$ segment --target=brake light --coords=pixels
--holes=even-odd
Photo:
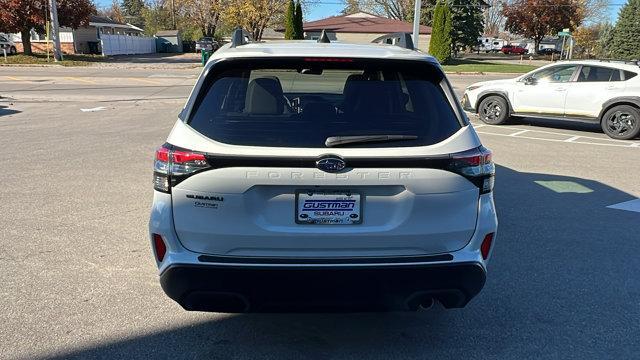
[[[495,166],[492,160],[492,155],[491,151],[481,146],[475,149],[459,153],[452,154],[448,169],[465,177],[479,187],[481,194],[487,193],[493,190],[495,179]]]
[[[332,63],[341,62],[353,62],[353,59],[349,58],[304,58],[305,63],[306,62],[334,62]]]
[[[182,150],[172,149],[164,144],[163,146],[157,149],[155,154],[154,169],[154,189],[166,193],[170,193],[170,189],[181,181],[199,171],[210,167],[204,155],[200,153],[196,153],[188,150]]]

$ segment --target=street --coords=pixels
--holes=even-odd
[[[146,231],[152,195],[152,163],[154,149],[163,144],[201,68],[172,69],[0,67],[0,140],[3,145],[0,180],[0,291],[3,301],[0,317],[0,354],[7,359],[71,358],[130,359],[135,358],[304,359],[518,359],[527,358],[632,359],[640,354],[640,286],[638,250],[640,227],[640,140],[612,141],[596,126],[528,118],[503,126],[488,126],[471,117],[485,146],[492,150],[497,167],[495,194],[500,226],[485,288],[465,309],[445,310],[439,307],[416,313],[328,314],[225,314],[186,312],[162,292]],[[472,82],[510,77],[507,75],[448,75],[459,96]]]

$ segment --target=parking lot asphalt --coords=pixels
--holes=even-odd
[[[152,159],[154,149],[164,142],[199,70],[100,69],[0,68],[0,140],[3,145],[0,179],[0,292],[3,302],[0,312],[0,357],[9,359],[68,358],[130,359],[139,358],[290,359],[491,359],[554,358],[573,359],[633,359],[640,353],[640,285],[638,251],[640,216],[634,201],[640,197],[639,140],[615,143],[591,126],[527,119],[501,127],[484,126],[472,117],[485,146],[493,150],[497,168],[495,196],[500,226],[487,283],[481,294],[464,309],[444,310],[438,307],[419,313],[349,314],[216,314],[187,312],[165,296],[159,286],[146,231],[152,195]],[[458,91],[473,82],[500,76],[449,76]]]

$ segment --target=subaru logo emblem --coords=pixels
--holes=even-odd
[[[323,171],[328,172],[338,172],[344,169],[346,165],[344,161],[340,157],[331,156],[327,157],[318,160],[316,163],[317,168]]]

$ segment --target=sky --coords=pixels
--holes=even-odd
[[[338,15],[344,6],[341,0],[318,0],[316,4],[307,9],[305,15],[305,21],[310,21],[317,20],[332,16]],[[608,10],[612,23],[616,20],[619,10],[626,1],[624,0],[612,0]],[[112,0],[95,0],[99,8],[100,7],[106,7],[111,6]]]

